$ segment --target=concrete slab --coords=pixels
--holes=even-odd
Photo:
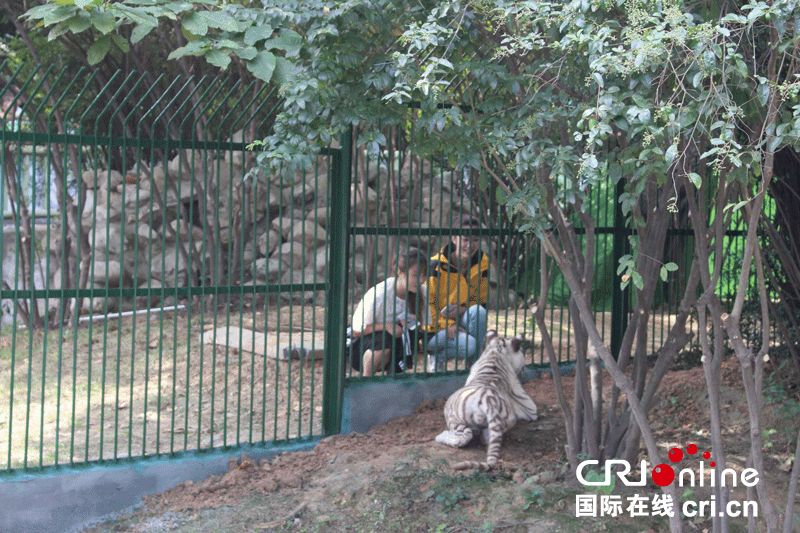
[[[324,356],[324,331],[292,333],[286,332],[271,332],[263,333],[249,329],[229,326],[209,330],[201,334],[200,343],[207,344],[225,346],[239,350],[269,357],[276,360],[301,359],[321,360]]]

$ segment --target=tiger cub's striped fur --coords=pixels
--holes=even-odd
[[[449,397],[443,410],[448,429],[436,437],[437,442],[456,447],[465,447],[479,431],[487,448],[487,462],[464,461],[453,466],[457,471],[472,468],[489,470],[497,466],[503,433],[513,427],[518,420],[537,420],[537,407],[521,386],[518,375],[525,363],[521,337],[508,338],[498,336],[495,331],[488,331],[486,339],[486,348],[473,366],[464,386]]]

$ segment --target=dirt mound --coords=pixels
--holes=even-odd
[[[539,408],[540,420],[520,423],[505,435],[501,451],[501,469],[490,473],[460,473],[452,471],[451,464],[465,460],[484,460],[485,448],[475,443],[462,450],[440,445],[432,440],[444,428],[443,401],[420,403],[414,415],[398,418],[367,433],[328,437],[310,451],[287,453],[257,464],[246,456],[231,459],[227,473],[198,482],[185,482],[170,490],[147,497],[143,506],[130,514],[86,531],[154,532],[167,531],[413,531],[520,531],[537,533],[556,530],[585,531],[588,523],[575,517],[575,495],[587,491],[578,485],[566,465],[563,419],[557,404],[553,380],[547,373],[523,385]],[[662,451],[691,442],[708,448],[707,402],[702,367],[669,373],[664,379],[651,420]],[[722,391],[726,418],[732,430],[725,441],[734,453],[744,452],[748,447],[744,398],[736,379],[737,368],[725,366]],[[613,527],[621,531],[667,531],[667,523],[656,517],[627,520],[615,520]],[[563,383],[567,397],[572,398],[572,376],[565,376]],[[787,477],[775,467],[774,474]]]

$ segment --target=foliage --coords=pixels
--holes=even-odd
[[[160,19],[180,20],[180,30],[187,43],[170,52],[168,58],[173,59],[191,55],[201,55],[211,64],[224,70],[231,64],[231,53],[243,60],[248,70],[259,79],[270,81],[274,76],[279,81],[285,80],[291,72],[291,64],[280,52],[292,58],[300,49],[301,37],[289,28],[273,27],[258,10],[206,0],[191,2],[163,0],[128,0],[121,2],[104,2],[100,0],[62,0],[33,7],[24,15],[38,25],[49,29],[48,40],[53,40],[69,32],[75,34],[89,32],[94,35],[94,41],[87,51],[88,64],[96,65],[110,53],[116,55],[129,53],[130,45],[141,41],[158,27]]]

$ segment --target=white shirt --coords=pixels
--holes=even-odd
[[[354,332],[360,333],[368,326],[378,323],[394,323],[402,321],[412,330],[420,322],[424,325],[430,322],[429,317],[430,311],[427,302],[427,288],[421,285],[420,308],[423,312],[423,316],[419,317],[415,316],[408,308],[406,300],[397,297],[395,288],[396,278],[391,277],[369,289],[359,303],[353,316],[351,327]]]

